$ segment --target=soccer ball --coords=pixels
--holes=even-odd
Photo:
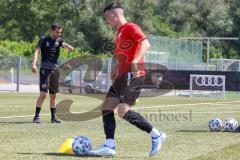
[[[238,127],[238,123],[237,120],[236,120],[233,118],[229,118],[225,120],[223,124],[223,127],[224,131],[232,132],[233,131]]]
[[[220,131],[222,129],[223,125],[223,124],[221,120],[217,118],[213,118],[215,119],[210,120],[208,124],[209,130],[212,131]]]
[[[84,136],[79,136],[75,138],[72,144],[72,149],[74,154],[78,156],[82,156],[87,154],[91,149],[92,151],[92,143],[90,139],[88,137]]]

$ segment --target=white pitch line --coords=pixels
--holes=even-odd
[[[226,112],[222,111],[224,112],[191,112],[194,114],[229,114],[236,113],[240,113],[240,111],[224,111]],[[189,112],[188,111],[188,113],[189,113]]]
[[[19,118],[23,118],[32,117],[36,115],[24,115],[22,116],[16,116],[4,117],[0,117],[0,119],[6,119]],[[51,114],[41,114],[41,116],[48,116]]]
[[[217,104],[221,105],[228,104],[239,103],[240,101],[232,101],[230,102],[216,102],[200,103],[186,104],[182,104],[166,105],[155,106],[147,107],[134,107],[131,109],[135,109],[137,110],[142,109],[146,109],[161,108],[175,107],[184,106],[191,106],[206,105],[217,105]],[[240,107],[240,104],[239,105]]]
[[[187,104],[183,104],[167,105],[154,106],[148,107],[133,107],[131,108],[137,110],[142,109],[146,109],[161,108],[175,107],[184,106],[191,106],[206,105],[215,105],[220,104],[218,105],[228,104],[239,103],[240,101],[233,101],[229,102],[219,102],[199,103]],[[35,115],[23,115],[21,116],[14,116],[4,117],[0,117],[0,119],[6,119],[21,118],[33,117]],[[48,116],[51,114],[40,114],[43,116]],[[72,112],[75,113],[85,113],[83,112]],[[210,112],[205,112],[208,113]],[[86,112],[88,112],[87,110]],[[198,113],[200,113],[199,111]],[[203,111],[202,113],[204,113]],[[235,111],[234,113],[236,113]]]
[[[211,104],[213,105],[220,106],[224,106],[229,104]],[[232,103],[231,106],[239,106],[240,108],[240,104],[236,104]]]
[[[217,112],[211,111],[213,112],[195,112],[191,111],[192,114],[224,114],[228,113],[226,114],[231,113],[231,114],[234,113],[240,113],[240,111],[229,111]],[[187,114],[188,113],[189,115],[190,111],[186,112],[178,112],[174,111],[174,112],[169,111],[165,112],[166,111],[162,111],[160,112],[141,112],[139,113],[153,114],[157,114],[157,113],[161,114],[159,113],[164,114],[179,114],[177,113],[182,114]]]

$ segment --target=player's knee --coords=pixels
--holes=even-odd
[[[44,92],[43,91],[40,95],[41,98],[44,99],[48,96],[48,93]]]
[[[56,94],[50,94],[51,99],[52,98],[56,98]]]
[[[118,109],[118,113],[119,117],[123,118],[129,109],[129,107],[125,104],[119,104]]]
[[[123,109],[119,108],[118,109],[118,113],[119,117],[123,118],[124,117],[123,113],[124,115]]]
[[[101,106],[101,110],[113,110],[117,107],[118,103],[118,99],[114,97],[107,97],[104,101],[102,105]]]

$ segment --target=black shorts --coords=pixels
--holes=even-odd
[[[41,67],[40,72],[40,92],[44,92],[48,93],[48,90],[50,94],[55,94],[59,92],[59,80],[60,74],[58,69],[54,70],[46,69],[42,69]]]
[[[130,82],[127,77],[129,76],[125,75],[125,76],[119,77],[116,78],[116,79],[110,88],[108,92],[106,97],[116,97],[118,98],[120,103],[125,103],[131,106],[134,105],[134,104],[136,100],[139,96],[143,85],[145,80],[145,78],[144,76],[137,78],[131,78]]]

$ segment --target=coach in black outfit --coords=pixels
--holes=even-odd
[[[39,71],[40,77],[40,94],[37,100],[36,105],[35,117],[33,119],[33,123],[41,123],[40,117],[39,116],[41,109],[43,103],[49,92],[50,96],[51,121],[51,123],[61,123],[61,121],[57,118],[56,113],[56,95],[59,91],[59,78],[60,74],[58,70],[58,62],[60,51],[60,47],[66,48],[70,50],[71,52],[74,48],[70,45],[64,42],[65,41],[61,38],[62,28],[59,24],[56,23],[51,26],[51,32],[50,36],[42,37],[40,38],[33,56],[32,71],[33,73],[37,73],[38,70],[36,64],[38,56],[41,52],[41,60],[40,73]]]

